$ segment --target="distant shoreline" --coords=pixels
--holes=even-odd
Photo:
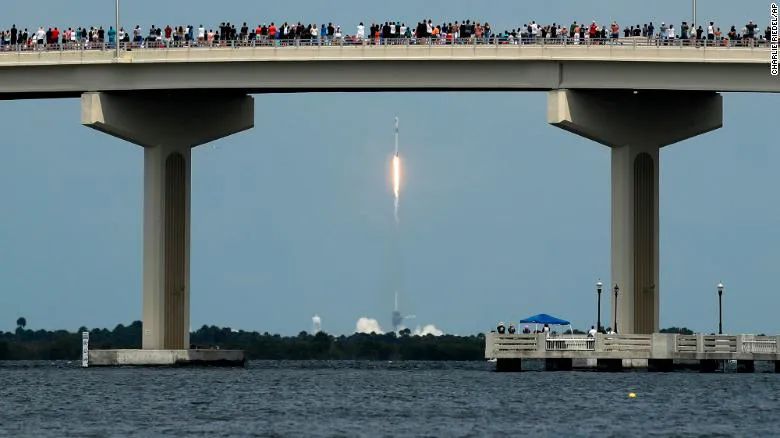
[[[408,332],[380,334],[358,334],[335,336],[319,331],[315,336],[304,331],[295,336],[285,336],[254,332],[240,331],[212,326],[204,326],[190,334],[191,348],[241,349],[245,351],[249,360],[368,360],[393,361],[484,361],[484,335],[462,336],[447,335],[439,336],[414,336]],[[63,330],[52,331],[27,329],[21,325],[15,332],[0,332],[0,360],[75,360],[81,357],[81,331],[90,331],[90,349],[137,349],[141,347],[141,321],[136,321],[127,326],[120,324],[112,330],[80,328],[76,333]]]

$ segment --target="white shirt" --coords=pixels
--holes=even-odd
[[[588,335],[594,337],[596,337],[595,336],[597,332],[595,328],[593,328],[589,330]]]
[[[713,26],[709,25],[711,26],[708,26],[708,30],[707,31],[708,35],[713,34],[714,34],[714,30]]]
[[[36,39],[39,40],[45,40],[46,36],[46,32],[42,29],[39,29],[36,34]]]
[[[365,37],[365,27],[362,25],[358,25],[357,28],[357,37],[362,39],[363,38]]]
[[[669,28],[668,31],[668,35],[667,33],[668,38],[675,38],[675,32],[673,28]]]
[[[402,36],[406,34],[406,30],[407,30],[406,26],[401,26],[400,31],[400,33]]]
[[[319,31],[317,27],[315,27],[317,26],[313,27],[311,31],[311,35],[314,37],[317,37],[319,35]]]
[[[198,37],[200,38],[204,38],[205,36],[205,28],[201,27],[198,30]]]
[[[395,34],[396,30],[396,26],[395,24],[391,24],[390,26],[390,30],[391,34]]]

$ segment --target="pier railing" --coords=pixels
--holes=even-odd
[[[744,335],[742,342],[742,347],[741,351],[744,353],[765,354],[778,354],[778,349],[777,338],[766,336],[760,336]]]
[[[778,341],[777,337],[767,336],[745,335],[677,335],[675,347],[675,352],[680,353],[740,353],[763,354],[778,354]]]
[[[611,352],[648,352],[652,350],[652,335],[629,334],[629,335],[599,335],[600,345],[600,351]]]
[[[678,357],[683,359],[697,357],[704,355],[743,357],[747,355],[777,355],[780,361],[780,337],[774,336],[740,335],[704,335],[654,334],[650,335],[634,334],[597,334],[595,338],[574,335],[522,334],[504,334],[490,333],[486,338],[486,356],[499,358],[526,357],[544,357],[549,351],[557,355],[563,352],[603,353],[608,356],[623,354],[633,357],[657,358]]]
[[[546,338],[546,351],[595,351],[595,338],[580,337],[580,338],[569,337],[567,338]]]

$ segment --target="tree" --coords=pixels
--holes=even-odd
[[[16,322],[17,326],[18,327],[23,329],[25,328],[27,323],[26,318],[22,317],[19,317]]]
[[[670,328],[665,328],[660,330],[659,332],[662,333],[680,334],[685,335],[691,335],[695,333],[691,330],[685,327],[668,327]]]

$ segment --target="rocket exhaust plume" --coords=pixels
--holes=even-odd
[[[394,194],[394,218],[397,225],[399,222],[399,213],[398,215],[399,208],[400,194],[401,172],[401,164],[399,154],[399,144],[398,140],[399,130],[399,120],[397,116],[395,119],[395,152],[392,163],[393,190]]]

